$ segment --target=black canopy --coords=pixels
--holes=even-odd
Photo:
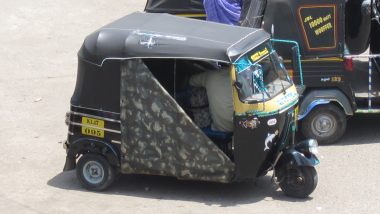
[[[136,12],[103,27],[90,35],[86,38],[82,47],[78,54],[80,58],[91,63],[101,66],[105,60],[110,59],[145,58],[180,58],[201,59],[228,62],[233,62],[241,55],[254,48],[263,42],[269,39],[270,35],[261,29],[239,27],[179,17],[166,14],[153,14]]]

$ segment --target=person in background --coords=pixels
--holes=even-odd
[[[207,16],[207,21],[211,21],[221,23],[232,25],[239,25],[239,21],[241,12],[242,4],[242,0],[204,0],[203,4],[204,4],[205,11]]]
[[[189,84],[194,87],[202,87],[206,88],[207,96],[211,118],[211,129],[215,131],[228,132],[233,132],[233,112],[232,87],[228,67],[224,67],[220,69],[211,70],[198,74],[192,76],[189,81]]]

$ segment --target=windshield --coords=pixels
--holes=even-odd
[[[291,86],[292,82],[288,75],[286,70],[277,53],[273,51],[269,53],[270,48],[267,45],[258,50],[260,50],[247,55],[238,60],[236,64],[237,86],[239,92],[239,96],[242,101],[245,102],[259,101],[269,99],[282,92],[285,93],[285,90]]]

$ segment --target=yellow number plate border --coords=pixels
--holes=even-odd
[[[104,121],[102,120],[86,117],[82,117],[82,125],[81,132],[83,135],[87,135],[102,138],[104,138]]]

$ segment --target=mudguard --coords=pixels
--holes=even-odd
[[[109,143],[102,141],[97,140],[95,139],[81,138],[67,145],[67,153],[65,165],[63,171],[74,169],[76,165],[76,159],[78,155],[78,154],[89,153],[97,153],[103,155],[107,159],[110,164],[116,166],[120,166],[120,151],[116,147]]]
[[[314,90],[307,94],[302,100],[300,106],[298,120],[301,120],[307,116],[316,106],[321,105],[332,103],[336,103],[340,105],[344,111],[346,115],[353,115],[353,109],[348,98],[340,91],[336,89],[326,89],[324,90]]]
[[[276,168],[283,168],[281,167],[291,168],[297,166],[314,166],[320,163],[318,159],[315,155],[311,154],[306,155],[300,152],[293,148],[289,148],[291,149],[286,150],[281,157],[276,165]]]

